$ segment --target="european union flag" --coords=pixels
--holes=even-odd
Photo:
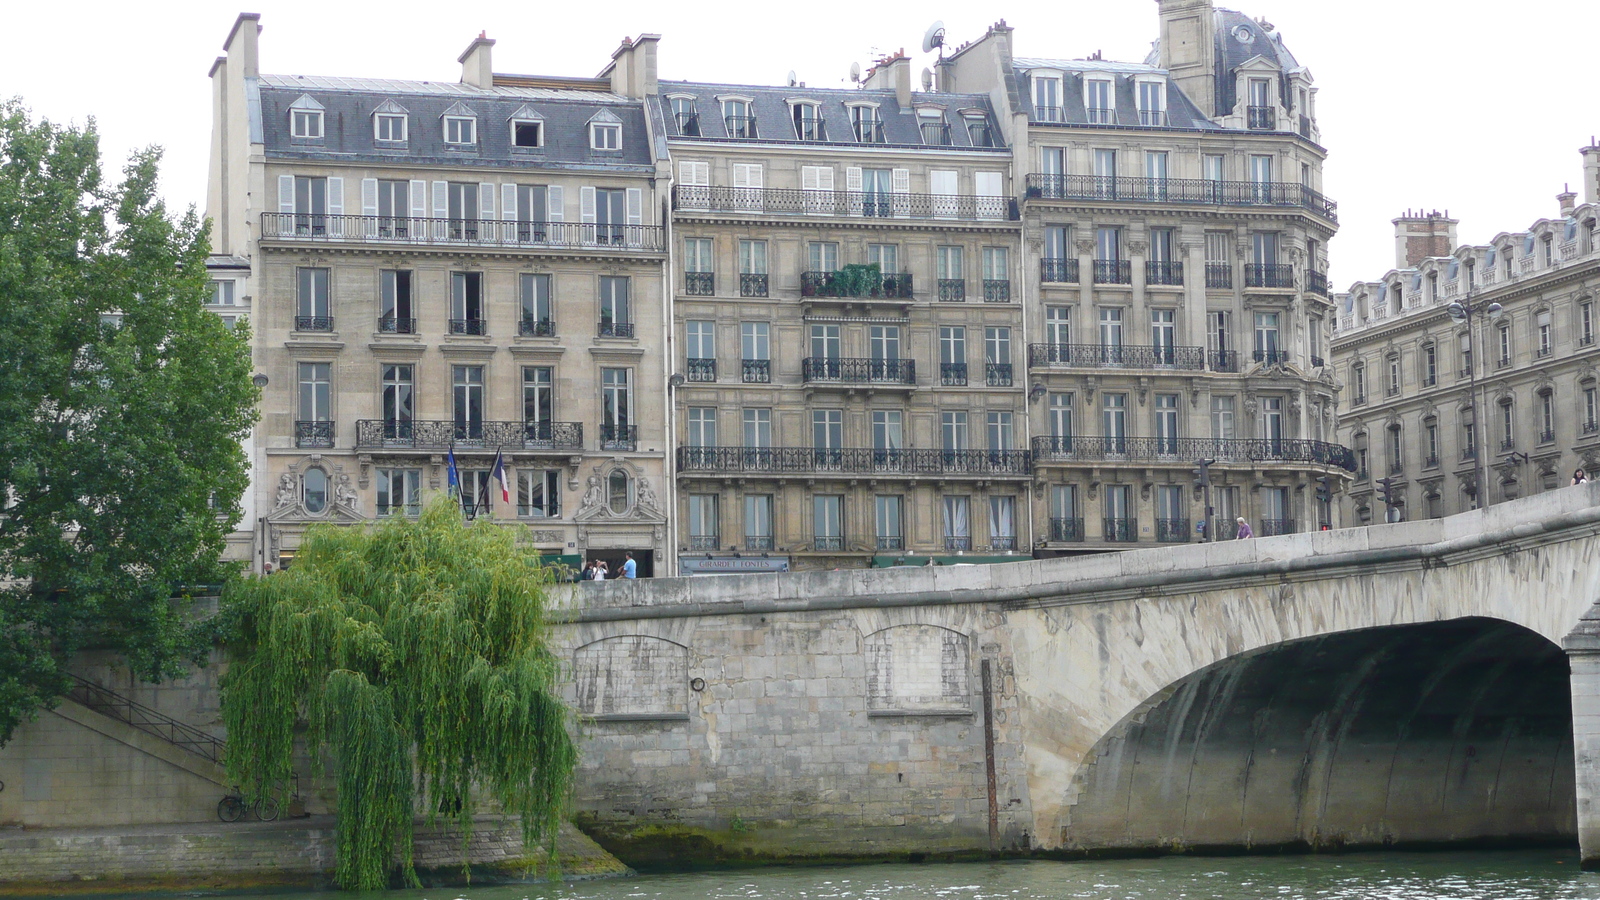
[[[451,497],[456,498],[460,496],[460,477],[452,446],[449,450],[448,455],[447,480],[447,491]]]

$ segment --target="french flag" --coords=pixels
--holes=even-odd
[[[503,459],[503,452],[497,451],[492,470],[492,477],[499,481],[501,495],[503,503],[509,504],[511,500]]]

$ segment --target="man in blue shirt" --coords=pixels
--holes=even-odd
[[[622,578],[627,579],[635,579],[637,566],[630,550],[625,553],[625,560],[622,566]]]

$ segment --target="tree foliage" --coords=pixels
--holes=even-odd
[[[222,685],[222,705],[229,736],[226,766],[250,799],[272,792],[293,772],[297,728],[303,725],[308,749],[333,763],[337,776],[337,882],[346,889],[384,888],[397,858],[403,875],[415,883],[411,864],[412,820],[419,807],[431,823],[444,814],[470,835],[475,787],[521,818],[527,847],[554,839],[577,759],[566,707],[554,694],[559,664],[545,644],[545,570],[531,565],[513,530],[482,522],[467,526],[456,503],[440,498],[415,521],[395,520],[369,529],[320,526],[309,531],[291,568],[271,576],[234,582],[224,595],[230,667]]]
[[[191,207],[183,216],[171,216],[156,194],[159,150],[136,153],[119,184],[103,183],[96,130],[34,122],[19,102],[0,103],[0,503],[0,728],[0,743],[63,691],[65,660],[85,646],[118,650],[138,676],[155,681],[202,657],[210,644],[170,600],[183,586],[220,581],[218,560],[249,478],[241,441],[255,418],[248,335],[230,330],[206,308],[208,232]]]

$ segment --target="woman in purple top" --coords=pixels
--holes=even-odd
[[[1253,531],[1247,521],[1241,516],[1236,519],[1237,524],[1236,539],[1242,539],[1253,538]]]

